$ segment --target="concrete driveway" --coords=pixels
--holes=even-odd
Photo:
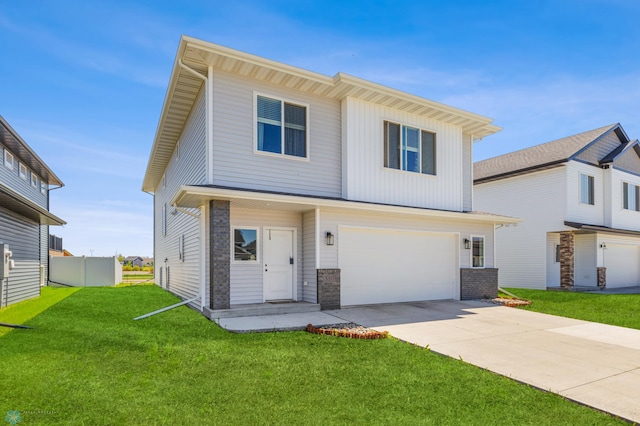
[[[429,347],[432,351],[464,361],[613,414],[634,422],[640,422],[640,330],[636,330],[570,319],[473,301],[436,301],[362,306],[322,312],[346,321],[353,322],[382,331],[386,330],[399,339],[425,347]]]

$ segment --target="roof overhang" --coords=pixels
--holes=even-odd
[[[233,207],[266,210],[280,210],[300,212],[313,210],[317,208],[332,209],[343,209],[355,211],[422,216],[426,218],[481,222],[506,225],[519,223],[522,219],[480,212],[462,212],[364,202],[346,200],[337,198],[319,197],[251,190],[211,186],[181,186],[170,202],[170,206],[182,208],[198,208],[212,200],[221,200],[230,201]]]
[[[1,115],[0,117],[0,142],[4,145],[24,164],[36,173],[50,185],[64,186],[62,182],[55,174],[18,134]]]
[[[636,231],[602,226],[586,224],[568,221],[565,221],[564,224],[569,227],[577,229],[581,231],[604,233],[619,235],[631,236],[640,237],[640,231]]]
[[[180,41],[143,183],[142,190],[149,192],[155,191],[202,85],[208,74],[209,67],[242,76],[317,95],[340,100],[349,97],[379,104],[413,114],[434,119],[460,127],[463,133],[469,134],[476,138],[481,138],[499,132],[501,127],[491,124],[493,119],[446,105],[342,73],[331,77],[186,36],[182,36]]]
[[[65,225],[66,222],[54,215],[44,208],[36,204],[25,197],[17,193],[0,182],[0,206],[20,215],[35,223],[43,225]]]

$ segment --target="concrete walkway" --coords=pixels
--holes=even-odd
[[[405,341],[429,348],[434,351],[478,366],[613,414],[640,423],[640,330],[636,330],[565,318],[473,301],[429,301],[423,302],[373,305],[345,308],[339,310],[297,314],[221,319],[216,320],[223,327],[236,332],[304,329],[309,322],[316,326],[344,322],[353,322],[381,331],[389,331],[391,335]]]

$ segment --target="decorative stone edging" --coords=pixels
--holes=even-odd
[[[515,307],[531,305],[532,301],[521,299],[503,298],[499,297],[492,299],[484,299],[483,301],[495,304],[497,304],[509,307]]]
[[[306,330],[311,333],[336,336],[357,339],[381,339],[386,338],[390,335],[387,331],[381,332],[373,330],[354,324],[340,324],[325,326],[315,327],[311,324],[308,324]]]

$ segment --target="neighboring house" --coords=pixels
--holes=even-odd
[[[0,277],[0,307],[40,295],[40,286],[48,282],[49,225],[64,225],[66,222],[49,212],[49,186],[63,187],[62,182],[5,120],[0,115],[0,151],[2,156],[0,160],[0,243],[7,245],[15,266],[6,278]]]
[[[501,286],[543,289],[549,287],[623,287],[640,285],[640,147],[637,140],[631,141],[618,123],[475,163],[474,170],[476,207],[522,218],[523,222],[515,227],[506,227],[496,232],[497,244],[496,254]]]
[[[142,260],[142,266],[153,266],[154,264],[154,259],[149,257],[143,257]]]
[[[351,305],[422,300],[474,298],[497,293],[497,274],[493,262],[495,225],[515,223],[516,219],[472,212],[472,146],[475,140],[500,131],[491,119],[341,73],[330,77],[184,36],[180,43],[143,184],[143,190],[154,194],[156,283],[186,299],[199,297],[195,304],[211,317],[218,311],[243,305],[277,301],[301,301],[321,305],[322,309]]]
[[[137,256],[127,256],[124,261],[124,265],[126,265],[142,267],[144,263],[144,261],[141,257]]]

